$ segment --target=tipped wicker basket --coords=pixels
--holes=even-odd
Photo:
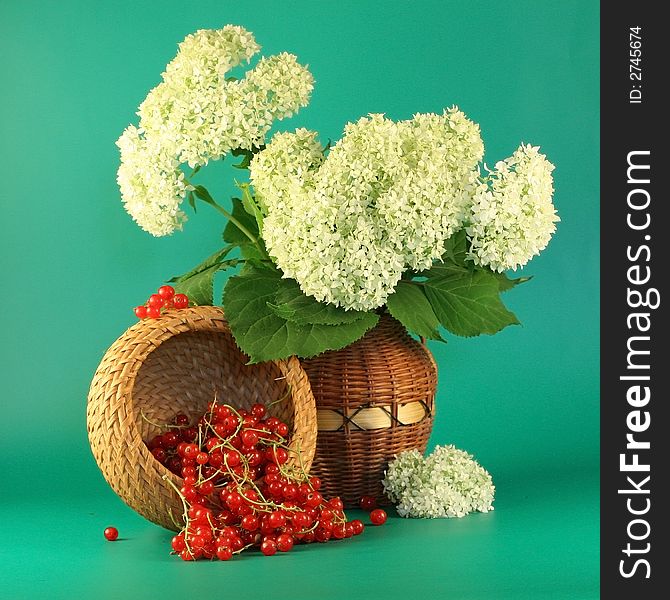
[[[311,473],[322,478],[322,490],[326,497],[339,496],[347,506],[356,506],[362,495],[375,496],[381,504],[388,504],[381,481],[389,460],[398,452],[415,448],[424,452],[433,426],[434,400],[437,382],[437,370],[433,357],[426,347],[410,337],[401,323],[387,315],[383,315],[378,325],[357,342],[339,351],[332,351],[302,362],[310,380],[317,407],[318,441]]]
[[[257,402],[268,404],[285,396],[283,400],[269,407],[269,411],[292,426],[292,447],[301,449],[303,465],[309,469],[314,454],[317,434],[315,405],[306,373],[296,358],[246,366],[247,358],[236,346],[221,310],[213,306],[169,311],[159,319],[140,321],[125,332],[107,351],[94,376],[88,398],[87,423],[91,448],[103,475],[117,494],[132,508],[149,520],[169,529],[178,529],[182,519],[182,503],[175,491],[162,477],[167,476],[178,488],[182,485],[180,479],[155,460],[144,442],[161,431],[154,423],[167,423],[180,411],[192,418],[202,415],[216,392],[219,401],[246,408]]]

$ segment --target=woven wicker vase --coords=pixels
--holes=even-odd
[[[304,465],[309,470],[316,443],[316,415],[314,401],[306,374],[296,358],[250,366],[245,365],[248,359],[237,348],[221,310],[214,307],[197,307],[166,313],[161,319],[140,321],[125,332],[107,351],[94,376],[88,398],[87,422],[90,445],[103,475],[118,495],[132,508],[147,519],[168,529],[178,529],[182,521],[183,507],[180,499],[165,477],[178,487],[182,485],[181,480],[156,461],[143,442],[161,431],[157,424],[169,423],[179,411],[192,418],[201,416],[216,393],[219,401],[246,409],[256,402],[267,404],[285,397],[268,411],[293,426],[293,448],[300,448]],[[297,460],[292,452],[290,460]]]
[[[381,481],[389,460],[398,452],[415,448],[424,452],[432,429],[437,375],[434,359],[426,347],[410,337],[400,322],[384,314],[378,325],[357,342],[339,351],[332,351],[302,362],[310,380],[317,407],[318,433],[317,447],[311,473],[322,478],[325,497],[339,496],[346,506],[356,506],[362,495],[375,496],[381,504],[388,504]]]

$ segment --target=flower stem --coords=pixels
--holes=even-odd
[[[185,178],[186,183],[192,187],[195,194],[200,199],[213,207],[222,214],[240,230],[258,249],[262,256],[269,258],[266,252],[259,242],[258,238],[252,234],[246,226],[245,226],[227,210],[217,203],[205,187],[200,185],[195,186]]]

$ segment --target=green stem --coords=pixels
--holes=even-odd
[[[222,214],[230,221],[237,226],[240,231],[258,248],[262,255],[267,256],[267,253],[260,244],[257,238],[236,218],[228,211],[216,202],[208,191],[202,186],[195,186],[185,178],[184,181],[189,185],[194,188],[196,196],[210,205]]]
[[[218,204],[214,202],[215,203],[210,204],[217,210],[225,216],[239,228],[246,236],[251,241],[262,251],[262,249],[256,237],[237,219],[228,211]]]

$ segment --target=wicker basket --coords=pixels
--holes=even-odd
[[[117,494],[132,508],[149,520],[169,529],[177,529],[182,520],[183,506],[175,490],[162,478],[166,476],[179,488],[182,480],[156,461],[144,443],[160,431],[153,423],[168,423],[177,413],[182,412],[193,418],[201,415],[216,393],[219,400],[244,408],[258,402],[268,404],[285,396],[284,400],[270,407],[268,411],[293,426],[293,448],[300,448],[304,465],[308,470],[314,454],[317,432],[314,400],[306,374],[296,358],[257,365],[246,365],[247,359],[236,346],[221,310],[215,307],[198,307],[167,312],[161,319],[140,321],[125,332],[107,351],[94,376],[88,398],[87,423],[91,448],[103,475]]]
[[[434,400],[437,382],[437,370],[433,357],[425,346],[411,338],[399,321],[383,314],[378,325],[357,342],[341,350],[328,352],[302,363],[309,376],[317,407],[318,441],[311,473],[322,478],[322,490],[326,497],[339,496],[347,506],[355,506],[362,495],[374,495],[381,504],[388,504],[381,481],[389,460],[398,452],[415,448],[424,452],[433,426]]]

